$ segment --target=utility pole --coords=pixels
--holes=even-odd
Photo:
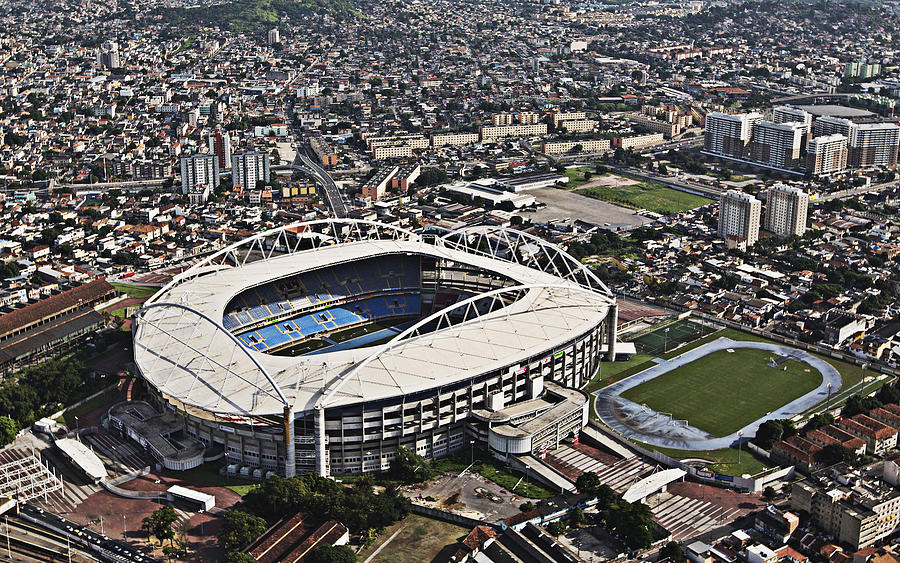
[[[10,538],[10,530],[8,522],[8,517],[5,516],[6,527],[7,543],[8,557],[11,561],[12,559],[11,551]]]

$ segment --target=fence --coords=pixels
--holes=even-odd
[[[447,522],[471,529],[477,526],[486,525],[493,527],[495,525],[484,521],[466,517],[461,515],[419,505],[414,502],[412,504],[412,511],[413,513]]]

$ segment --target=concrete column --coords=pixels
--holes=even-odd
[[[284,409],[284,421],[285,459],[285,477],[289,478],[296,475],[296,460],[294,436],[294,413],[292,408],[286,406]],[[260,446],[260,455],[262,449]]]
[[[614,361],[615,357],[615,347],[617,335],[617,328],[618,306],[615,302],[610,308],[607,317],[607,328],[608,350],[608,361]]]
[[[317,467],[317,471],[320,476],[328,477],[327,460],[328,450],[326,446],[325,415],[325,411],[324,406],[317,404],[315,408],[316,455]]]

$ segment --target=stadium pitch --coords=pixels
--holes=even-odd
[[[821,381],[821,373],[804,363],[791,359],[777,365],[770,365],[779,356],[770,351],[745,348],[734,348],[715,351],[624,392],[622,397],[662,413],[668,413],[675,419],[687,421],[690,425],[716,436],[727,436],[790,401],[815,389]]]
[[[657,446],[686,450],[712,450],[730,447],[742,437],[751,438],[764,420],[791,418],[820,403],[841,388],[841,375],[827,362],[804,351],[768,342],[736,341],[722,337],[693,349],[598,391],[596,406],[599,419],[623,436]]]

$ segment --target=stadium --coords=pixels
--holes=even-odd
[[[120,406],[115,420],[131,435],[148,444],[154,456],[169,468],[187,469],[224,453],[231,470],[254,475],[316,472],[323,475],[387,470],[399,447],[406,447],[431,460],[477,443],[502,459],[550,450],[587,424],[589,397],[581,391],[606,357],[615,357],[617,305],[610,291],[583,265],[556,246],[525,232],[485,226],[424,236],[395,226],[362,220],[330,219],[289,225],[258,234],[215,252],[172,280],[134,314],[134,362],[151,390],[160,417],[178,417],[180,428],[165,423],[166,436],[148,436],[151,413]],[[199,442],[205,447],[202,455],[184,455]]]

